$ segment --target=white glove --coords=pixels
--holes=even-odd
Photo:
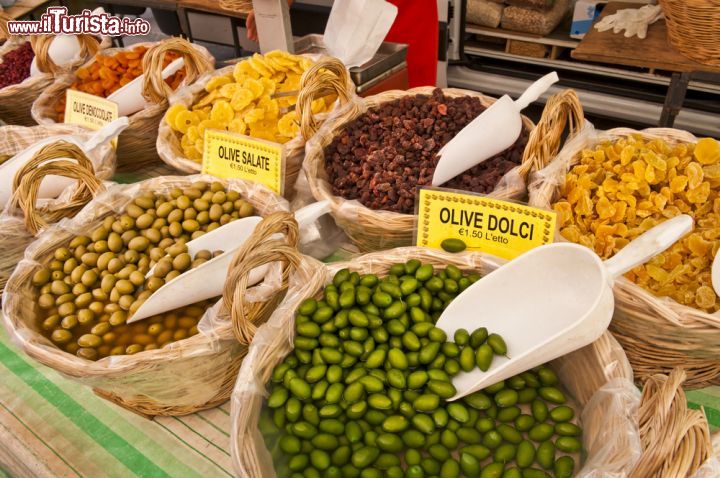
[[[641,40],[646,37],[648,26],[663,17],[662,11],[660,5],[647,5],[637,9],[628,9],[618,10],[615,14],[604,17],[601,21],[595,24],[594,28],[601,32],[612,29],[615,34],[625,30],[624,36],[628,38],[637,35]]]

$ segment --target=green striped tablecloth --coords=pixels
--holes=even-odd
[[[163,417],[151,421],[136,415],[95,396],[90,389],[64,378],[54,371],[31,360],[9,343],[4,329],[0,326],[0,476],[25,477],[41,478],[48,477],[153,477],[209,478],[232,476],[229,448],[229,402],[220,407],[181,418]]]

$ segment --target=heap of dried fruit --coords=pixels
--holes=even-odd
[[[112,55],[98,54],[92,63],[77,70],[76,75],[77,79],[70,88],[71,89],[106,98],[114,92],[144,73],[142,67],[143,58],[147,51],[148,47],[140,45],[130,50],[121,51]],[[186,76],[184,67],[164,81],[175,90]],[[64,118],[65,106],[65,99],[63,96],[56,105],[57,121],[62,122]],[[169,52],[164,56],[163,68],[178,57],[177,53]]]
[[[279,93],[295,92],[299,89],[301,76],[312,64],[312,60],[279,51],[272,51],[263,56],[256,53],[252,58],[237,63],[232,73],[211,78],[205,86],[205,93],[189,110],[184,104],[177,104],[170,107],[165,117],[166,123],[180,134],[182,148],[186,157],[197,162],[201,162],[204,146],[204,132],[207,128],[229,131],[283,144],[296,136],[299,129],[297,112],[293,109],[298,96],[274,96]],[[337,97],[331,95],[312,102],[313,113],[328,111]]]
[[[710,138],[702,139],[696,144],[669,144],[661,140],[647,141],[638,136],[611,142],[605,142],[581,153],[581,161],[570,170],[560,191],[560,199],[552,206],[558,211],[561,234],[567,239],[593,249],[603,258],[610,257],[639,235],[667,219],[682,214],[688,214],[696,220],[693,232],[663,253],[628,273],[628,278],[657,295],[670,297],[680,303],[709,312],[716,312],[720,306],[711,281],[711,265],[720,245],[720,143]]]
[[[20,83],[30,76],[30,69],[34,54],[30,42],[26,42],[17,48],[6,53],[0,61],[0,88],[4,88],[8,86]]]
[[[425,95],[406,96],[383,104],[369,111],[348,124],[325,149],[325,168],[334,193],[347,199],[355,199],[371,209],[410,213],[414,211],[417,186],[430,185],[438,159],[439,150],[485,109],[479,98],[471,96],[450,97],[437,88],[431,96]],[[501,177],[520,164],[527,139],[527,131],[523,133],[512,147],[472,168],[448,182],[443,186],[486,194],[494,190]]]

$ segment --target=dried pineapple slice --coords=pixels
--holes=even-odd
[[[165,121],[170,127],[174,129],[175,120],[177,116],[180,112],[187,111],[187,107],[183,104],[176,104],[169,107],[165,115]]]
[[[175,118],[174,122],[174,126],[176,130],[181,132],[181,133],[185,134],[190,126],[196,125],[200,122],[198,115],[193,112],[185,110],[178,113]]]
[[[210,78],[206,85],[205,88],[206,92],[211,92],[216,89],[222,86],[231,82],[232,78],[225,76],[218,76]]]
[[[240,111],[244,109],[251,104],[254,98],[253,94],[250,90],[243,88],[239,88],[233,96],[230,102],[231,107],[236,111]]]
[[[249,90],[252,94],[254,99],[259,98],[263,94],[264,88],[262,82],[251,78],[247,78],[243,83],[242,88]],[[267,78],[262,78],[265,79]]]
[[[222,124],[228,123],[230,121],[234,118],[234,111],[230,103],[226,101],[220,100],[215,103],[212,108],[210,115],[210,119],[218,122]]]

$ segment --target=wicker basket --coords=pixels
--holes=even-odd
[[[252,0],[219,0],[219,4],[220,8],[237,13],[244,14],[248,14],[253,11],[253,5]]]
[[[354,86],[345,67],[339,60],[329,57],[323,57],[303,74],[296,107],[300,118],[300,135],[284,144],[285,166],[284,197],[292,198],[305,153],[305,141],[315,133],[322,118],[317,118],[312,114],[311,105],[313,100],[333,93],[338,95],[340,104],[347,104],[354,93]],[[162,160],[178,170],[190,173],[200,172],[202,168],[201,164],[186,157],[182,149],[178,135],[163,119],[160,124],[157,140],[157,150]],[[202,95],[206,94],[205,85],[214,77],[231,75],[234,67],[228,66],[205,75],[191,85],[180,89],[170,97],[170,105],[182,104],[189,108],[199,100]]]
[[[187,187],[195,181],[219,181],[215,177],[204,175],[178,177],[159,177],[131,185],[114,185],[87,206],[73,219],[50,228],[32,244],[8,282],[3,298],[3,312],[6,328],[11,338],[32,358],[95,390],[97,394],[143,415],[182,415],[215,406],[227,400],[246,348],[240,345],[233,335],[227,313],[220,303],[209,309],[199,325],[201,333],[162,348],[131,355],[108,357],[94,362],[63,352],[37,331],[38,311],[34,289],[29,281],[38,266],[50,260],[50,253],[74,237],[98,226],[104,218],[121,210],[140,193],[150,191],[166,193],[177,187]],[[237,180],[222,181],[228,188],[239,192],[264,216],[288,211],[288,203],[265,187]],[[289,214],[282,214],[263,230],[257,229],[244,246],[266,251],[261,259],[268,262],[287,261],[286,256],[267,251],[259,246],[274,233],[290,230],[294,221]],[[248,296],[255,294],[247,319],[251,321],[262,320],[274,303],[282,297],[282,290],[262,283],[248,290]],[[282,252],[294,248],[298,234],[285,232],[287,244]],[[274,248],[278,241],[271,241]]]
[[[129,116],[130,126],[119,135],[117,154],[119,172],[133,172],[160,162],[155,144],[159,123],[168,105],[167,99],[172,92],[161,76],[163,60],[166,53],[176,53],[184,57],[186,74],[183,84],[191,84],[200,76],[214,68],[214,59],[207,49],[179,38],[170,38],[156,43],[140,43],[127,48],[108,49],[105,54],[112,55],[122,51],[127,51],[138,46],[147,46],[148,50],[143,58],[143,70],[151,73],[144,75],[143,95],[150,105],[146,108]],[[32,115],[38,124],[56,124],[56,103],[65,96],[66,91],[77,79],[74,74],[67,74],[60,77],[42,93],[32,106]],[[96,60],[92,59],[83,66],[84,68]]]
[[[680,304],[669,298],[659,298],[624,277],[615,281],[614,289],[616,308],[610,329],[623,346],[633,367],[636,379],[643,382],[656,373],[668,373],[678,366],[684,367],[688,375],[686,386],[692,389],[720,383],[720,350],[717,345],[720,341],[720,317]],[[602,133],[600,137],[591,137],[568,145],[548,170],[540,172],[530,188],[530,204],[539,207],[550,208],[569,168],[579,161],[579,153],[603,141],[622,139],[636,134],[647,140],[660,139],[672,144],[697,142],[697,138],[685,131],[656,128],[641,131],[619,128]]]
[[[588,454],[584,458],[583,471],[588,476],[628,476],[639,457],[647,474],[634,476],[690,476],[686,475],[657,475],[650,473],[671,463],[692,464],[673,468],[693,472],[697,463],[701,463],[709,456],[710,446],[706,422],[701,412],[687,411],[681,389],[682,373],[678,372],[667,384],[661,376],[656,378],[656,385],[648,386],[642,401],[632,382],[632,371],[622,349],[609,333],[592,344],[556,360],[551,363],[577,405],[583,409],[582,419],[584,447]],[[258,428],[261,407],[266,398],[266,387],[274,368],[292,350],[295,310],[304,299],[318,295],[324,285],[332,280],[333,274],[344,267],[363,273],[385,274],[392,265],[413,258],[440,268],[452,263],[462,269],[488,274],[502,263],[491,256],[479,253],[448,254],[442,251],[410,247],[364,255],[345,263],[334,264],[321,273],[309,274],[300,268],[292,280],[303,285],[301,289],[294,289],[295,295],[289,295],[265,326],[259,329],[240,372],[231,403],[231,449],[234,469],[237,476],[270,478],[275,475],[272,465],[273,461]],[[634,416],[639,402],[640,414]],[[645,458],[645,453],[653,453],[652,457]]]
[[[658,0],[665,16],[669,39],[672,45],[684,55],[698,62],[714,66],[720,66],[720,36],[718,30],[720,23],[720,1],[716,0]]]
[[[31,126],[36,124],[31,115],[31,106],[44,90],[50,86],[56,77],[64,73],[71,71],[95,55],[99,50],[110,46],[110,38],[104,38],[102,44],[94,37],[87,35],[79,35],[78,39],[81,49],[76,59],[62,67],[55,65],[49,56],[49,47],[55,36],[11,37],[0,49],[0,61],[5,54],[21,46],[29,40],[36,55],[37,66],[41,74],[29,77],[20,83],[0,89],[0,119],[8,124]]]
[[[362,251],[373,251],[410,245],[413,239],[415,215],[373,210],[355,201],[351,201],[335,195],[326,173],[324,150],[343,129],[366,111],[404,96],[432,94],[433,87],[422,87],[404,91],[389,91],[368,98],[357,108],[349,109],[326,124],[307,145],[305,162],[303,166],[313,195],[317,200],[329,200],[336,223],[345,231],[352,241]],[[522,188],[516,182],[510,187],[498,188],[487,196],[499,199],[524,200],[526,193],[525,182],[530,171],[543,168],[559,149],[564,128],[568,122],[572,131],[583,122],[583,112],[575,92],[569,89],[550,100],[537,129],[528,118],[522,117],[525,130],[532,131],[524,153],[521,166],[515,170],[521,179]],[[486,108],[496,100],[476,92],[456,89],[445,89],[444,94],[450,97],[469,96],[478,97]]]
[[[73,216],[98,193],[104,190],[102,180],[110,177],[115,169],[112,154],[99,159],[95,168],[93,163],[77,145],[64,141],[58,141],[44,146],[16,172],[13,182],[12,195],[0,217],[0,248],[3,252],[0,262],[0,292],[4,289],[9,277],[22,257],[26,248],[42,230],[64,218]],[[59,197],[45,204],[41,207],[37,205],[40,185],[47,176],[61,176],[77,180],[76,184],[67,188]]]

